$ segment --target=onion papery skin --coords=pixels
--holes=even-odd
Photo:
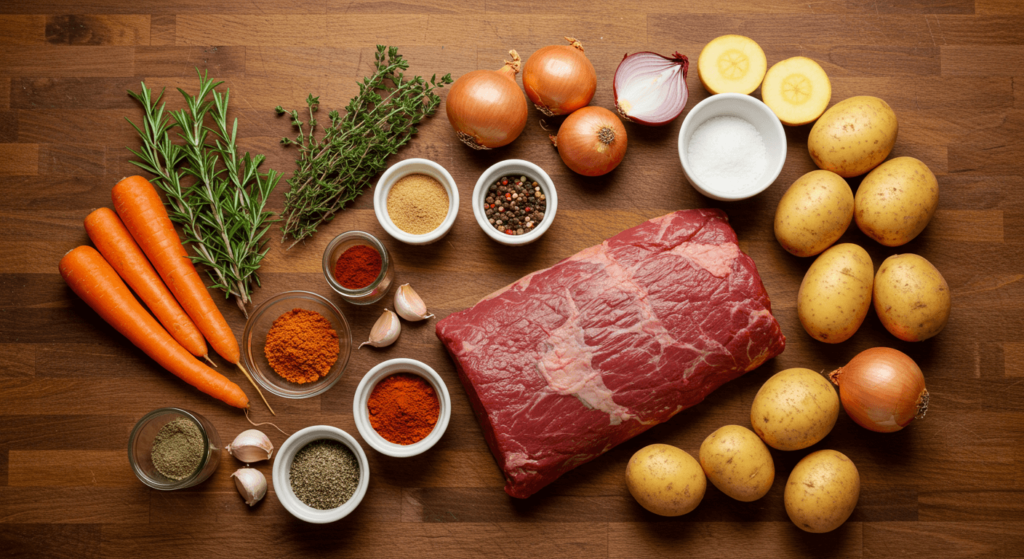
[[[523,82],[526,93],[539,111],[546,116],[567,115],[589,104],[595,94],[597,81],[594,67],[584,53],[582,45],[575,38],[565,37],[571,45],[556,45],[544,47],[535,52],[526,62],[523,72]]]
[[[525,97],[514,79],[519,70],[520,59],[514,50],[509,53],[514,59],[498,70],[476,70],[463,75],[452,86],[446,98],[446,113],[453,128],[465,144],[475,149],[490,149],[504,146],[515,140],[524,130],[528,114],[528,108]]]
[[[688,57],[677,52],[670,58],[656,53],[644,51],[624,56],[616,71],[613,83],[613,89],[617,113],[628,121],[650,126],[661,126],[670,123],[684,111],[688,100],[688,88],[686,82],[689,64]]]
[[[563,161],[570,169],[584,176],[598,176],[606,174],[616,168],[624,156],[627,145],[627,137],[625,128],[619,118],[612,112],[602,107],[590,106],[575,111],[562,123],[557,136],[550,136]]]
[[[929,397],[922,371],[910,357],[895,349],[880,347],[866,350],[857,355],[845,366],[830,373],[829,378],[839,387],[840,399],[847,414],[859,425],[872,431],[886,433],[898,431],[902,429],[916,418],[923,418],[927,410]]]

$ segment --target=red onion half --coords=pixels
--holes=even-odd
[[[685,108],[688,98],[688,91],[686,80],[689,63],[687,56],[675,52],[671,58],[651,52],[640,52],[624,56],[616,71],[613,84],[617,112],[626,120],[650,126],[660,126],[669,123],[681,114]]]

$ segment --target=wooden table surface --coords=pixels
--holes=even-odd
[[[1016,0],[647,0],[631,3],[431,0],[402,2],[127,0],[0,2],[0,396],[0,554],[16,557],[460,556],[923,556],[1021,556],[1024,549],[1024,267],[1021,257],[1024,219],[1024,4]],[[527,501],[509,498],[452,365],[434,334],[434,322],[407,325],[394,347],[355,351],[342,380],[324,396],[296,401],[270,397],[284,431],[328,423],[355,434],[351,400],[359,379],[373,365],[393,357],[420,358],[441,372],[453,397],[451,425],[441,443],[420,458],[390,459],[367,448],[373,476],[367,496],[355,514],[331,526],[306,525],[287,514],[272,491],[252,510],[240,500],[228,475],[240,465],[226,454],[213,478],[198,487],[175,492],[150,491],[132,475],[125,452],[129,430],[142,415],[161,406],[179,406],[210,417],[225,441],[249,426],[241,414],[206,397],[164,371],[103,322],[62,283],[56,263],[67,250],[88,242],[81,220],[94,208],[110,205],[110,187],[137,169],[129,163],[138,138],[124,118],[142,115],[125,90],[165,86],[173,108],[182,105],[174,86],[196,91],[195,66],[226,82],[244,148],[267,155],[267,166],[291,174],[294,153],[277,142],[290,128],[272,107],[302,108],[307,94],[320,95],[324,108],[343,108],[369,70],[374,44],[398,45],[418,75],[500,67],[509,47],[527,56],[567,34],[580,37],[599,75],[594,105],[612,107],[612,75],[623,54],[641,50],[697,56],[706,41],[726,33],[746,34],[761,43],[770,64],[798,54],[816,59],[832,78],[833,103],[854,95],[879,95],[895,109],[901,130],[892,156],[917,156],[939,176],[940,209],[922,235],[899,250],[880,247],[852,226],[841,241],[864,245],[876,263],[895,252],[921,253],[942,271],[954,296],[950,322],[940,335],[923,343],[902,343],[883,329],[873,311],[853,339],[835,346],[812,341],[798,323],[795,304],[799,282],[811,262],[783,252],[771,233],[775,206],[789,183],[814,168],[805,144],[810,127],[789,128],[787,164],[773,187],[750,201],[720,204],[699,195],[684,181],[675,146],[681,118],[661,129],[628,125],[629,153],[615,173],[592,180],[575,175],[558,160],[532,107],[527,129],[511,147],[474,153],[458,142],[442,113],[423,125],[420,134],[395,158],[428,157],[448,168],[462,190],[460,218],[443,242],[420,248],[400,244],[381,231],[367,193],[303,246],[284,252],[275,229],[255,301],[296,288],[328,295],[341,305],[359,342],[387,303],[355,308],[331,294],[319,268],[323,247],[343,230],[363,229],[382,237],[397,262],[397,281],[412,283],[439,318],[470,306],[487,293],[649,218],[682,208],[722,207],[759,269],[789,344],[781,356],[713,393],[706,401],[568,474]],[[724,424],[748,425],[752,396],[771,374],[790,367],[831,370],[873,345],[895,347],[910,354],[923,368],[932,397],[928,417],[893,435],[860,429],[843,412],[829,437],[807,451],[773,452],[777,474],[770,494],[755,503],[734,502],[712,486],[695,512],[677,519],[658,518],[639,507],[624,487],[623,468],[634,451],[650,443],[672,443],[695,455],[704,437]],[[524,158],[542,165],[557,184],[560,201],[556,220],[542,241],[514,250],[488,241],[473,219],[468,195],[483,169],[505,158]],[[788,520],[783,504],[784,481],[799,458],[820,447],[840,450],[856,462],[863,482],[859,503],[848,523],[827,536],[802,533]],[[239,309],[218,299],[237,336],[245,323]],[[691,65],[689,107],[707,97]],[[254,402],[254,419],[270,419],[248,384],[235,377]],[[284,185],[273,196],[273,209],[282,208]],[[283,435],[265,427],[277,447]]]

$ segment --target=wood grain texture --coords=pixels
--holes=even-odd
[[[38,0],[0,3],[0,303],[0,549],[9,557],[458,557],[1018,557],[1024,555],[1024,199],[1024,6],[1016,0],[642,0],[623,5],[591,0],[383,1]],[[341,306],[359,342],[390,300],[365,307],[348,306],[330,292],[321,272],[321,252],[334,235],[356,228],[383,238],[394,259],[399,283],[411,282],[439,318],[475,304],[482,296],[645,220],[682,208],[722,207],[757,265],[788,343],[783,355],[709,395],[705,402],[578,468],[525,502],[509,498],[448,356],[433,334],[434,321],[403,325],[402,337],[391,348],[355,350],[342,380],[323,396],[301,400],[272,399],[276,424],[289,433],[313,424],[331,424],[356,435],[351,398],[364,372],[392,357],[418,357],[441,373],[452,395],[452,419],[445,437],[425,456],[394,460],[370,450],[370,492],[354,515],[330,527],[305,525],[283,511],[271,480],[267,498],[251,510],[239,499],[229,475],[242,465],[225,453],[212,479],[197,487],[170,493],[147,490],[131,473],[124,450],[135,421],[156,407],[181,406],[209,417],[225,442],[249,426],[243,416],[182,383],[124,340],[63,284],[55,265],[66,250],[89,242],[81,222],[96,207],[110,206],[110,187],[136,170],[125,147],[139,144],[124,116],[138,123],[142,112],[126,92],[145,84],[165,91],[169,110],[185,106],[175,88],[196,89],[196,68],[226,82],[242,148],[267,155],[266,166],[291,174],[295,153],[277,142],[295,131],[272,108],[302,109],[307,94],[320,95],[324,108],[343,108],[371,68],[375,43],[399,45],[417,75],[499,68],[511,47],[525,57],[569,33],[582,39],[599,77],[593,104],[612,107],[611,79],[624,52],[679,50],[695,61],[706,41],[725,33],[746,34],[761,43],[770,63],[800,54],[817,60],[832,79],[833,103],[853,95],[882,96],[897,112],[900,128],[894,154],[920,158],[937,174],[941,195],[935,219],[917,239],[896,250],[879,246],[852,225],[840,241],[864,245],[876,264],[891,254],[910,251],[927,257],[945,276],[954,300],[949,325],[939,336],[917,344],[902,343],[886,332],[872,311],[854,338],[832,347],[806,336],[795,312],[797,289],[812,260],[789,256],[773,238],[773,212],[787,186],[814,167],[807,153],[808,126],[787,129],[787,163],[775,184],[753,200],[721,204],[700,196],[685,182],[675,144],[682,119],[660,129],[628,125],[629,151],[616,172],[592,180],[575,175],[560,162],[534,109],[522,137],[502,151],[472,152],[456,141],[443,113],[421,125],[420,133],[395,159],[426,157],[446,166],[463,192],[459,218],[444,241],[419,248],[387,238],[374,216],[371,195],[362,196],[310,240],[286,252],[273,230],[255,302],[296,288],[325,294]],[[899,348],[922,365],[932,397],[928,418],[890,436],[866,432],[842,414],[830,436],[805,452],[772,452],[777,475],[770,493],[755,503],[734,502],[712,486],[695,512],[675,520],[651,515],[632,500],[621,477],[631,454],[648,444],[669,443],[695,454],[706,435],[725,424],[747,425],[752,398],[769,375],[792,366],[828,371],[875,345]],[[486,167],[511,157],[541,164],[559,187],[559,214],[544,238],[527,247],[505,248],[488,241],[472,218],[468,193]],[[828,535],[804,534],[789,522],[782,503],[786,477],[802,456],[821,447],[841,450],[857,464],[863,485],[859,505],[846,525]],[[245,320],[231,303],[214,297],[237,336]],[[689,107],[708,97],[691,65]],[[247,383],[215,356],[223,371],[255,399]],[[271,198],[272,210],[283,206],[284,185]],[[270,419],[261,406],[253,406],[254,421]],[[286,437],[264,427],[278,448]],[[252,465],[270,477],[270,461]]]

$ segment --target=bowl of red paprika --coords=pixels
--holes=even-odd
[[[379,452],[388,456],[403,458],[419,455],[431,448],[441,439],[449,423],[451,412],[451,400],[446,385],[438,373],[429,366],[417,360],[401,358],[386,361],[371,369],[362,379],[355,392],[353,410],[356,427],[365,442]]]
[[[369,305],[379,300],[387,294],[394,277],[393,263],[387,250],[377,238],[366,232],[353,230],[338,235],[326,247],[322,261],[324,275],[329,285],[347,302],[358,305]]]
[[[350,327],[342,312],[329,300],[319,294],[303,291],[289,291],[274,296],[260,304],[250,315],[242,336],[242,359],[246,368],[262,388],[280,397],[294,399],[308,398],[328,391],[341,377],[348,362],[352,347],[352,339]]]

